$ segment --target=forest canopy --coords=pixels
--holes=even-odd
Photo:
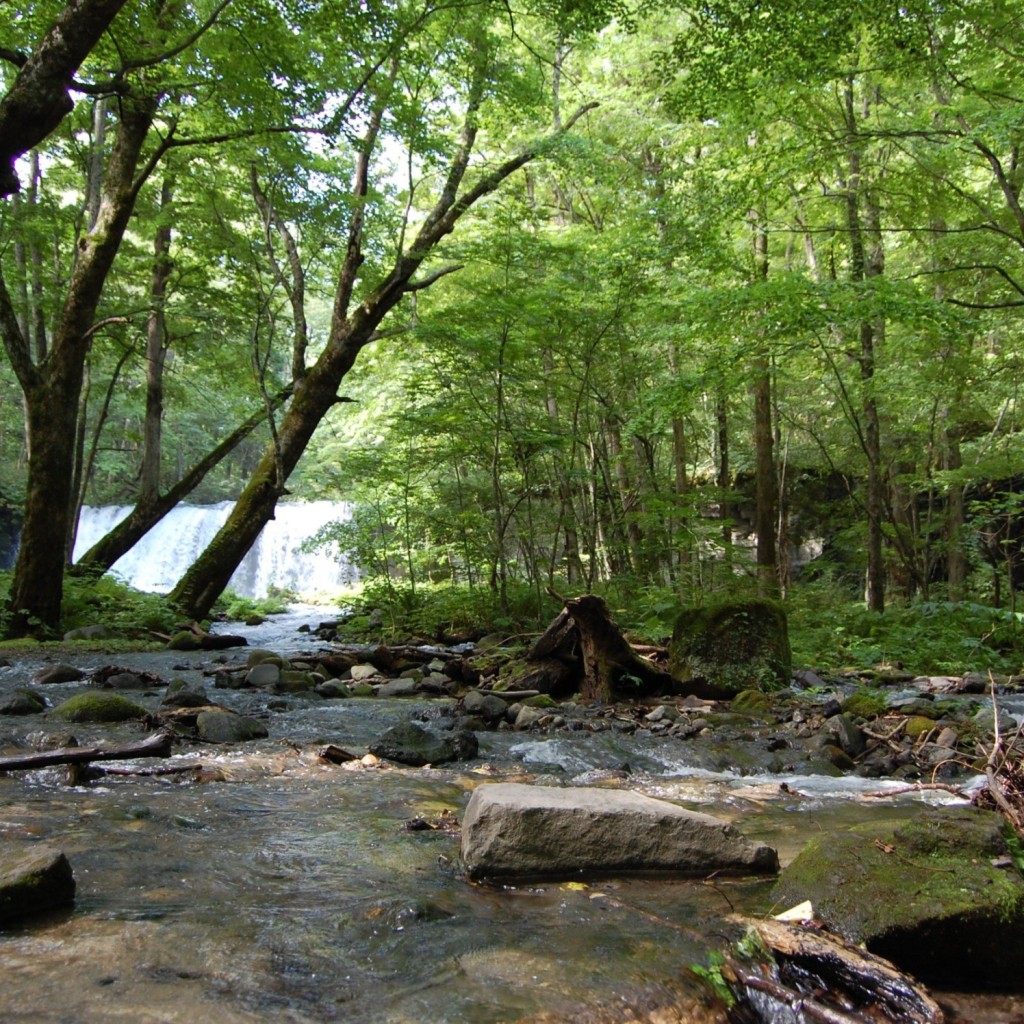
[[[231,520],[170,595],[184,613],[203,618],[279,501],[327,497],[354,503],[354,517],[333,533],[393,593],[444,581],[483,590],[507,608],[514,586],[534,595],[538,616],[547,587],[595,591],[613,584],[696,604],[718,590],[785,596],[809,580],[861,596],[873,613],[910,600],[1012,604],[1024,580],[1019,384],[1022,378],[1024,60],[1013,41],[1024,36],[1020,3],[779,2],[402,0],[339,3],[79,0],[0,11],[0,504],[22,534],[3,626],[12,635],[57,630],[65,574],[103,573],[179,501],[238,500]],[[82,505],[131,504],[126,523],[70,565]]]

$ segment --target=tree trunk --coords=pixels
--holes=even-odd
[[[362,209],[368,189],[368,170],[377,129],[373,122],[358,160],[353,189],[357,202],[350,227],[347,250],[336,289],[329,340],[320,356],[296,385],[294,398],[280,425],[276,446],[268,448],[221,530],[172,591],[169,599],[193,618],[204,618],[266,523],[272,519],[278,498],[284,493],[287,478],[297,464],[322,418],[338,400],[337,389],[363,347],[372,341],[381,322],[405,294],[423,289],[454,268],[445,268],[415,283],[411,278],[440,241],[452,231],[463,214],[551,144],[549,135],[493,169],[459,195],[477,134],[477,117],[486,79],[485,53],[476,53],[461,139],[439,198],[425,219],[411,248],[398,256],[392,270],[355,308],[350,307],[358,271],[362,263]],[[555,135],[566,133],[589,107],[580,108]],[[380,111],[371,118],[379,126]]]
[[[858,358],[862,390],[861,407],[863,426],[863,443],[866,460],[867,557],[865,599],[869,610],[883,613],[885,605],[885,570],[883,556],[884,476],[882,464],[880,419],[874,383],[876,348],[884,336],[884,324],[880,319],[867,317],[860,323]],[[884,253],[878,228],[878,210],[871,200],[862,177],[862,157],[859,149],[857,115],[855,111],[853,81],[848,81],[845,94],[847,124],[852,142],[848,155],[849,179],[847,183],[847,223],[850,235],[852,281],[866,281],[884,272]]]
[[[69,92],[73,76],[123,6],[126,0],[70,0],[31,55],[27,58],[0,104],[0,197],[5,197],[19,190],[20,185],[15,169],[16,161],[48,136],[74,107]]]
[[[0,277],[0,333],[26,398],[30,449],[24,524],[10,595],[7,631],[14,636],[55,630],[59,624],[69,520],[73,510],[74,444],[84,367],[96,326],[93,319],[108,275],[130,217],[138,190],[135,174],[143,145],[157,108],[157,98],[123,99],[121,106],[121,121],[109,162],[98,219],[94,230],[81,239],[74,269],[46,363],[37,367],[24,337],[19,332],[5,285]]]
[[[754,408],[755,489],[755,514],[756,556],[758,592],[761,596],[773,597],[779,594],[779,581],[776,536],[778,512],[778,490],[774,460],[774,438],[772,416],[772,383],[770,359],[762,341],[755,357],[753,390]],[[766,280],[768,276],[768,239],[764,215],[754,213],[753,222],[754,275],[757,280]]]
[[[145,506],[155,503],[160,492],[161,472],[164,374],[169,348],[169,343],[164,308],[173,262],[170,256],[171,228],[168,218],[173,195],[173,177],[166,173],[161,186],[160,207],[161,218],[155,235],[150,290],[151,306],[147,320],[146,341],[146,405],[143,438],[143,452],[140,472],[139,503]]]

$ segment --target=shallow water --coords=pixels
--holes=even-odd
[[[217,1020],[221,1024],[316,1024],[329,1021],[498,1023],[541,1011],[572,1013],[581,1003],[614,1002],[653,981],[670,980],[728,940],[730,912],[768,912],[768,887],[763,881],[623,881],[496,890],[467,884],[456,871],[457,841],[444,831],[408,831],[402,827],[413,816],[434,820],[444,810],[460,817],[473,787],[512,777],[559,785],[588,782],[632,787],[731,819],[751,838],[772,843],[788,861],[810,836],[859,821],[917,813],[920,798],[863,798],[878,782],[800,777],[789,782],[805,796],[779,791],[780,777],[745,777],[686,764],[686,744],[614,734],[560,733],[556,738],[509,733],[482,734],[481,760],[449,770],[322,764],[317,746],[329,741],[358,754],[390,723],[407,717],[427,702],[355,700],[293,704],[289,711],[266,712],[271,738],[238,749],[194,748],[175,755],[170,764],[202,764],[205,775],[109,776],[87,785],[69,786],[62,768],[0,776],[0,840],[13,845],[44,843],[64,849],[75,870],[79,894],[74,909],[0,934],[2,1020],[46,1024]],[[82,658],[82,667],[121,663],[201,680],[205,658],[157,655]],[[55,728],[36,717],[2,722],[8,750],[30,730]],[[129,728],[74,728],[80,741],[137,739],[140,734]],[[213,698],[260,712],[267,696],[215,690]],[[0,690],[23,684],[33,665],[0,670]],[[278,648],[316,641],[265,634],[253,639]],[[48,687],[53,702],[81,689],[82,683]],[[633,772],[625,782],[606,771],[626,762]]]

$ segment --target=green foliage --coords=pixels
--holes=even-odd
[[[70,577],[66,580],[62,608],[62,628],[66,630],[95,625],[105,626],[115,635],[129,637],[142,637],[154,633],[167,633],[172,629],[177,615],[162,596],[135,590],[108,574],[96,579]]]
[[[264,598],[255,598],[245,597],[228,590],[218,599],[213,612],[233,621],[243,621],[254,615],[264,616],[285,613],[290,604],[297,596],[286,591],[276,590]]]
[[[900,663],[913,672],[958,675],[970,670],[1012,674],[1020,671],[1024,655],[1021,614],[972,602],[921,602],[890,606],[884,615],[870,612],[832,587],[818,585],[794,588],[790,603],[790,632],[795,664],[814,666],[848,666],[865,667],[883,663]]]

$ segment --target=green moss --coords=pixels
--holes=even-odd
[[[915,740],[935,728],[935,721],[927,717],[915,715],[906,719],[906,723],[904,729],[904,735],[910,739]]]
[[[809,899],[826,927],[888,958],[927,981],[943,971],[1019,970],[1024,964],[1024,886],[1016,873],[993,867],[992,860],[1007,852],[1001,816],[970,808],[927,810],[908,823],[876,822],[813,839],[783,873],[771,897],[777,906],[789,906]]]
[[[148,713],[144,708],[117,694],[106,692],[89,692],[79,694],[70,698],[52,710],[50,715],[61,720],[80,723],[93,722],[119,722],[146,717]]]
[[[790,685],[792,671],[792,660],[787,628],[786,612],[779,603],[761,599],[753,599],[684,610],[677,619],[672,641],[670,670],[673,676],[683,682],[701,680],[728,693],[738,693],[744,690],[775,691]]]
[[[549,709],[559,707],[558,703],[547,694],[540,694],[526,699],[524,703],[532,707]]]
[[[755,713],[765,712],[770,709],[772,703],[770,697],[761,691],[747,689],[736,694],[731,703],[731,708],[737,711]]]
[[[887,707],[887,696],[881,691],[872,687],[860,689],[845,699],[842,706],[844,712],[856,717],[867,718],[874,718],[884,713]]]

